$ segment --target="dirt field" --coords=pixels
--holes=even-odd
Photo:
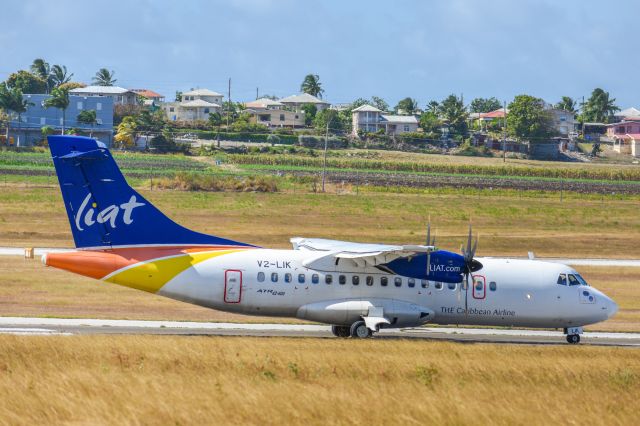
[[[314,424],[635,424],[640,406],[640,352],[632,349],[593,347],[558,347],[480,344],[464,345],[441,342],[311,339],[147,336],[110,336],[32,337],[0,336],[0,423],[9,424]]]

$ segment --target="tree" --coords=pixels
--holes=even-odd
[[[7,111],[14,112],[17,116],[17,120],[20,126],[22,114],[27,111],[28,107],[34,105],[34,104],[26,99],[24,99],[22,91],[18,88],[9,89],[6,85],[2,84],[0,86],[0,107]],[[6,129],[6,141],[9,142],[9,135],[10,121],[9,119]]]
[[[48,135],[52,135],[55,134],[55,129],[51,126],[46,125],[41,128],[41,134],[44,142],[45,141],[46,143]]]
[[[50,73],[51,71],[50,66],[47,62],[40,58],[35,59],[30,67],[31,73],[47,83],[46,92],[47,94],[51,88],[49,84]]]
[[[422,114],[420,118],[420,126],[424,132],[429,133],[437,133],[441,130],[442,123],[438,116],[435,112],[431,111],[427,111]]]
[[[615,105],[615,98],[611,99],[609,93],[600,88],[595,88],[590,97],[586,102],[582,104],[582,121],[589,122],[609,122],[615,112],[621,109]]]
[[[102,86],[112,86],[118,81],[114,77],[115,73],[112,69],[111,71],[105,68],[100,68],[96,73],[92,80],[95,85]]]
[[[499,100],[494,97],[489,98],[477,98],[472,101],[469,108],[471,113],[485,113],[497,110],[501,108],[502,106]]]
[[[355,100],[350,104],[350,109],[352,110],[359,107],[370,103],[367,99],[361,98],[359,98]]]
[[[411,115],[415,113],[418,108],[418,104],[416,100],[410,97],[406,97],[398,102],[394,110],[398,113],[403,113],[407,115]]]
[[[545,108],[543,100],[529,95],[518,95],[514,99],[508,106],[509,110],[507,117],[507,126],[510,134],[522,139],[531,140],[548,138],[554,134],[553,123],[551,115]]]
[[[316,129],[321,132],[325,132],[327,129],[327,125],[330,132],[342,131],[344,129],[343,124],[339,117],[338,111],[330,109],[324,109],[316,114],[313,124]]]
[[[388,104],[385,100],[381,98],[376,96],[372,96],[371,101],[372,106],[373,106],[380,110],[384,112],[389,110],[390,108]]]
[[[176,91],[175,94],[175,102],[180,102],[182,101],[182,97],[183,93],[180,91]]]
[[[80,123],[89,125],[91,128],[89,135],[89,137],[92,137],[92,132],[93,128],[97,123],[97,115],[96,110],[83,110],[78,114],[77,118],[77,122]]]
[[[305,77],[301,85],[301,91],[316,97],[321,98],[324,91],[320,82],[318,74],[309,74],[305,76]]]
[[[47,98],[44,102],[44,107],[47,108],[53,107],[62,110],[62,129],[61,134],[64,134],[65,125],[66,121],[66,110],[69,105],[69,92],[66,90],[58,88],[54,88],[51,93],[51,97]]]
[[[48,79],[50,83],[50,88],[59,87],[64,84],[70,83],[73,73],[69,74],[66,67],[67,66],[53,65],[50,72]]]
[[[310,126],[312,125],[316,115],[317,111],[317,107],[313,104],[304,104],[302,107],[302,111],[304,112],[305,116],[305,124],[306,126]]]
[[[426,109],[428,110],[426,111],[432,112],[437,115],[439,114],[440,109],[440,105],[437,101],[433,100],[428,103]]]
[[[442,118],[448,122],[450,128],[457,134],[464,134],[467,130],[467,126],[468,114],[463,102],[462,98],[458,98],[456,95],[452,94],[440,103],[439,111]]]
[[[22,93],[29,94],[41,94],[47,92],[47,81],[25,70],[21,70],[17,72],[10,74],[5,84],[11,89],[19,89]]]
[[[125,116],[117,128],[117,132],[114,138],[115,141],[120,143],[122,147],[129,147],[133,146],[135,142],[135,138],[137,127],[137,123],[135,117],[131,116]]]
[[[214,113],[210,113],[208,118],[208,122],[211,126],[215,128],[219,128],[221,126],[222,122],[222,116],[217,112],[212,112]]]

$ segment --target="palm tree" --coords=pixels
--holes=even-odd
[[[40,78],[46,82],[46,93],[48,94],[52,86],[51,83],[51,69],[49,64],[44,60],[40,58],[35,59],[30,67],[31,73],[35,75]]]
[[[111,71],[105,68],[100,68],[96,73],[92,80],[95,85],[102,86],[112,86],[118,81],[114,77],[115,73],[112,69]]]
[[[73,73],[69,74],[66,67],[67,66],[53,65],[50,72],[49,79],[51,83],[51,87],[58,87],[63,84],[70,82]]]
[[[600,122],[604,122],[609,120],[609,119],[615,112],[621,109],[615,105],[615,98],[611,99],[609,93],[600,88],[595,88],[590,97],[582,106],[583,111],[582,115],[583,121]]]
[[[414,114],[418,108],[418,102],[412,98],[408,97],[399,101],[395,108],[396,112],[400,112],[401,111],[405,114],[410,115]]]
[[[96,110],[83,110],[78,114],[77,119],[78,123],[86,124],[91,126],[89,137],[92,137],[93,126],[97,124],[97,115]]]
[[[321,98],[324,91],[320,82],[318,75],[314,74],[309,74],[305,76],[305,77],[301,85],[301,91],[316,97]]]
[[[440,107],[440,105],[437,101],[433,100],[427,104],[427,110],[437,115],[438,115]]]
[[[69,94],[68,90],[58,88],[54,88],[51,93],[51,97],[50,97],[44,101],[44,107],[47,108],[53,107],[62,110],[62,128],[61,134],[64,134],[66,118],[66,110],[69,105]]]
[[[16,113],[18,119],[19,127],[21,127],[21,115],[28,110],[28,106],[35,105],[23,97],[22,91],[18,88],[8,89],[3,83],[0,87],[0,106],[7,111],[10,111]],[[9,120],[6,129],[6,141],[9,141],[10,118]]]
[[[575,113],[576,112],[577,102],[573,99],[572,98],[567,96],[563,96],[560,102],[558,102],[555,106],[555,108]]]

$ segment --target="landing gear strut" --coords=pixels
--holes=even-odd
[[[344,338],[350,337],[351,334],[349,326],[342,326],[332,325],[331,329],[333,334],[337,337]]]
[[[366,325],[364,321],[356,321],[351,325],[350,329],[350,333],[351,337],[356,338],[368,338],[372,336],[372,332]]]

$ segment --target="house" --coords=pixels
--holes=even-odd
[[[576,125],[575,114],[574,112],[556,108],[549,108],[548,111],[550,112],[553,122],[553,126],[555,130],[560,136],[564,137],[568,137],[575,132]]]
[[[508,109],[500,108],[491,112],[483,113],[471,113],[469,118],[478,122],[481,130],[486,131],[489,124],[497,122],[502,124],[508,112]]]
[[[323,110],[329,107],[331,105],[329,103],[309,94],[305,93],[302,93],[298,95],[294,95],[280,99],[279,102],[290,109],[297,112],[301,112],[304,105],[310,104],[316,106],[317,111]]]
[[[110,146],[113,138],[113,112],[114,106],[112,97],[98,96],[81,96],[69,95],[69,105],[65,112],[65,129],[75,128],[87,133],[91,133],[93,137]],[[10,129],[10,140],[14,140],[16,145],[26,146],[35,144],[42,140],[42,128],[46,126],[51,127],[59,133],[63,124],[63,114],[61,110],[53,107],[45,108],[43,103],[51,95],[41,94],[27,94],[22,97],[30,103],[25,113],[21,114],[19,122],[16,114],[11,114]],[[91,125],[78,122],[77,117],[82,110],[96,110],[96,125]]]
[[[629,154],[635,157],[640,157],[640,117],[637,118],[607,125],[607,138],[613,142],[613,149],[622,154]]]
[[[352,110],[352,131],[355,136],[360,132],[374,133],[382,129],[388,135],[395,135],[410,132],[416,132],[419,126],[419,123],[416,117],[412,115],[391,115],[383,113],[379,108],[366,104]]]
[[[158,93],[148,89],[131,89],[131,91],[135,93],[139,96],[156,104],[156,105],[165,101],[165,97],[162,95]]]
[[[305,124],[305,115],[303,111],[298,112],[287,109],[283,103],[267,98],[261,98],[254,101],[244,103],[246,110],[251,116],[251,122],[268,126],[269,127],[303,127]]]
[[[138,103],[138,97],[136,93],[130,90],[115,86],[89,86],[82,88],[76,88],[69,91],[70,95],[80,96],[95,97],[95,96],[110,97],[113,101],[113,105],[134,105]]]
[[[220,112],[222,108],[223,98],[222,94],[206,89],[196,89],[182,94],[182,98],[180,102],[172,102],[164,103],[162,107],[168,119],[172,121],[185,121],[208,120],[210,114],[216,112]]]

